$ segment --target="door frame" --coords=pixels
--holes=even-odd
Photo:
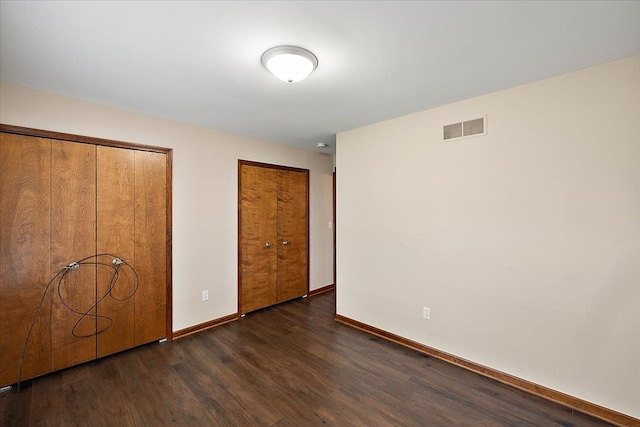
[[[305,296],[309,295],[310,265],[310,174],[310,170],[308,169],[272,164],[240,159],[238,159],[237,174],[237,189],[238,193],[237,200],[237,272],[237,312],[239,316],[243,316],[247,313],[243,313],[241,309],[242,305],[242,252],[241,248],[242,236],[242,218],[241,213],[242,191],[242,166],[250,166],[304,173],[306,177],[307,198],[306,203],[307,210],[306,215],[306,231],[307,249],[306,253],[307,261],[306,275],[307,277],[306,292]]]
[[[161,153],[166,155],[166,251],[166,337],[167,341],[173,340],[172,321],[172,162],[173,150],[169,148],[106,139],[39,129],[30,128],[4,124],[0,124],[0,132],[4,133],[72,142],[103,146],[122,148],[143,151]]]
[[[337,313],[337,237],[336,218],[337,214],[336,203],[336,182],[337,176],[336,174],[337,170],[335,166],[332,174],[333,186],[333,204],[332,208],[333,220],[333,270],[334,296],[334,317]]]

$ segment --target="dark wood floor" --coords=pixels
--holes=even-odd
[[[168,343],[149,345],[26,382],[21,392],[18,425],[82,426],[311,426],[315,425],[362,426],[602,426],[607,424],[430,357],[334,322],[334,293],[330,292],[303,300],[298,300],[247,315],[244,319]],[[1,424],[11,426],[14,415],[15,390],[0,394]]]

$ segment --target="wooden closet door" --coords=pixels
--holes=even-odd
[[[28,343],[21,380],[27,379],[166,337],[170,329],[170,304],[167,300],[171,284],[170,246],[171,150],[0,124],[0,387],[17,382],[24,342],[39,307]],[[138,273],[124,265],[119,268],[115,284],[113,257],[118,257],[130,264]],[[83,262],[77,270],[62,269],[74,262]]]
[[[51,271],[55,273],[65,266],[96,254],[96,145],[59,141],[52,141],[51,224]],[[68,271],[59,285],[57,281],[53,284],[51,327],[51,370],[58,370],[96,358],[96,322],[95,315],[96,287],[96,265],[82,265],[79,269]],[[86,313],[85,317],[76,312]],[[95,262],[93,258],[87,262]],[[68,306],[64,305],[61,297]]]
[[[278,170],[278,202],[277,206],[278,216],[278,286],[278,294],[277,301],[281,302],[305,295],[308,291],[308,173],[286,170]]]
[[[240,217],[239,221],[240,245],[240,312],[244,313],[275,304],[277,300],[277,254],[278,250],[276,226],[277,194],[277,183],[278,177],[277,170],[273,169],[241,164],[240,169]]]
[[[167,334],[166,325],[167,266],[166,259],[167,251],[166,214],[166,154],[140,151],[135,151],[135,267],[140,281],[138,290],[135,295],[135,344],[138,345],[165,338]]]
[[[135,212],[135,162],[133,150],[113,147],[97,146],[97,253],[102,254],[110,254],[128,262],[135,268],[134,218]],[[98,265],[97,306],[97,331],[109,327],[97,336],[97,356],[102,357],[134,346],[134,298],[126,298],[133,294],[136,284],[135,276],[130,269],[123,266],[119,269],[118,280],[114,288],[110,291],[111,281],[114,271],[111,267],[111,258],[105,257],[99,260],[107,265]]]
[[[17,381],[24,343],[38,306],[42,300],[42,306],[29,339],[23,367],[22,380],[46,373],[50,368],[50,330],[49,326],[51,290],[42,298],[52,274],[50,254],[50,169],[51,143],[48,139],[20,136],[2,133],[0,137],[0,386],[9,385]]]

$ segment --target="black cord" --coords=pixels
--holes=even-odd
[[[47,284],[45,288],[40,301],[37,307],[35,315],[31,324],[23,345],[22,355],[21,356],[18,375],[18,379],[16,387],[15,416],[14,422],[14,426],[17,424],[18,414],[19,394],[20,392],[21,381],[23,366],[27,348],[27,345],[36,322],[45,298],[50,287],[56,278],[70,267],[63,267],[60,271],[53,276]]]
[[[94,336],[108,329],[113,323],[113,319],[107,316],[96,314],[91,314],[92,310],[97,307],[100,302],[109,296],[116,301],[125,301],[131,298],[137,291],[139,287],[139,278],[135,269],[127,262],[110,254],[99,254],[94,256],[88,257],[77,261],[78,266],[89,265],[95,265],[113,269],[113,274],[109,283],[108,291],[98,299],[93,305],[83,312],[76,310],[67,303],[62,295],[62,280],[69,270],[64,273],[58,284],[58,295],[60,300],[65,307],[71,311],[81,316],[76,322],[72,330],[72,335],[77,338],[84,338]],[[113,292],[116,286],[119,276],[119,271],[122,266],[128,267],[135,276],[134,287],[130,294],[123,297],[117,297]],[[83,335],[78,333],[77,329],[79,325],[85,317],[91,317],[96,319],[105,319],[109,322],[105,327],[92,333]],[[119,261],[119,264],[99,262],[87,262],[92,258],[97,258],[103,256],[107,256]]]
[[[32,322],[24,342],[20,362],[16,389],[16,393],[14,426],[17,426],[19,403],[19,397],[23,367],[29,340],[48,291],[57,278],[57,292],[60,300],[64,307],[72,312],[81,316],[74,325],[71,331],[72,335],[77,338],[86,338],[95,336],[107,330],[114,323],[111,317],[97,314],[97,307],[100,302],[109,297],[117,301],[125,301],[133,297],[139,288],[139,277],[135,269],[126,261],[112,254],[104,253],[86,257],[61,268],[49,281],[45,287],[40,301],[38,305]],[[113,273],[109,282],[108,290],[89,308],[84,312],[76,310],[67,303],[62,294],[63,280],[69,272],[77,270],[81,267],[90,265],[99,266],[113,269]],[[135,278],[133,290],[129,294],[124,297],[118,297],[114,295],[114,290],[118,282],[119,275],[119,271],[122,266],[128,267],[132,272]],[[96,331],[89,334],[82,335],[76,331],[81,321],[87,317],[91,317],[96,319]],[[108,324],[100,330],[97,329],[97,318],[107,319]],[[98,261],[100,257],[109,257],[113,260],[109,263]],[[95,314],[90,313],[95,309]]]

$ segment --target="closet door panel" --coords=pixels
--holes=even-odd
[[[135,246],[134,242],[135,230],[135,169],[134,151],[115,147],[97,146],[97,253],[102,254],[109,254],[119,258],[135,267]],[[102,357],[134,346],[134,298],[136,278],[132,270],[125,265],[121,265],[116,276],[111,257],[100,257],[102,264],[98,266],[97,287],[97,327],[99,334],[97,338],[97,356]]]
[[[135,295],[135,344],[139,345],[166,337],[166,262],[167,246],[166,223],[166,155],[162,153],[135,151],[135,265],[139,280],[139,288]]]
[[[278,170],[278,195],[277,199],[278,221],[278,302],[284,301],[305,295],[308,290],[308,211],[307,207],[308,203],[307,191],[308,173],[285,170]]]
[[[50,331],[49,326],[51,289],[45,294],[46,287],[51,277],[50,242],[50,168],[51,144],[50,140],[1,133],[0,138],[0,386],[17,382],[24,342],[31,326],[38,306],[42,304],[29,339],[22,372],[22,380],[46,373],[50,368]]]
[[[60,268],[96,254],[96,146],[87,144],[58,141],[52,141],[51,225],[51,270],[56,273]],[[96,290],[96,269],[95,258],[89,258],[76,270],[69,270],[64,276],[63,280],[54,282],[53,287],[51,326],[51,348],[52,370],[57,370],[96,358],[96,323],[95,312]]]
[[[241,191],[240,212],[240,270],[241,293],[240,312],[244,313],[275,304],[277,300],[277,234],[276,230],[277,220],[277,170],[246,165],[241,165],[240,180]]]

